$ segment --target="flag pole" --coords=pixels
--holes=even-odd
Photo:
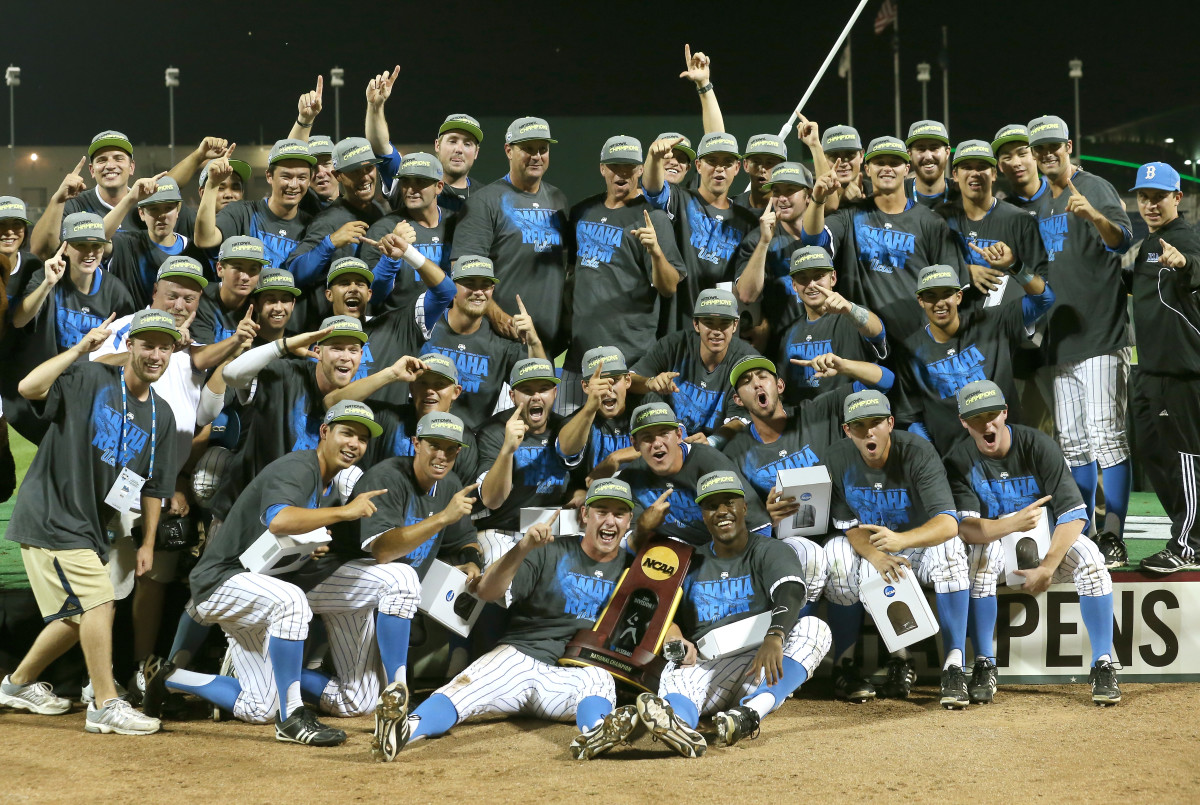
[[[899,32],[899,4],[898,1],[895,5],[895,18],[893,22],[894,27],[893,44],[894,84],[895,128],[897,138],[903,138],[904,136],[901,126],[900,77]]]
[[[847,90],[847,125],[853,127],[853,102],[852,79],[852,59],[851,42],[847,39],[845,46],[845,50],[847,70],[846,76]]]
[[[942,25],[942,57],[941,64],[943,76],[943,118],[942,123],[949,131],[948,109],[949,111],[948,92],[949,58],[948,53],[948,26]]]
[[[823,76],[834,56],[838,52],[849,33],[852,26],[859,16],[869,0],[860,0],[855,10],[831,49],[796,107],[780,130],[778,136],[784,138],[795,120],[797,115],[809,99],[817,84]]]

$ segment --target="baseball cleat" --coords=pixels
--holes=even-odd
[[[1179,571],[1200,570],[1200,564],[1195,559],[1189,560],[1185,559],[1168,549],[1165,548],[1159,552],[1142,560],[1140,566],[1143,571],[1159,574],[1167,574]]]
[[[636,702],[636,707],[639,718],[649,731],[654,740],[660,740],[685,757],[701,757],[706,750],[707,746],[704,737],[688,726],[675,716],[673,709],[665,700],[651,693],[647,692],[639,695]]]
[[[145,660],[143,668],[144,681],[143,710],[147,715],[156,718],[161,717],[163,706],[168,694],[165,683],[168,676],[175,670],[175,666],[163,658],[152,655]]]
[[[407,718],[408,714],[409,695],[406,685],[402,682],[394,682],[382,692],[375,713],[375,729],[371,744],[372,754],[382,762],[391,762],[409,741],[410,730]]]
[[[834,693],[836,699],[857,703],[862,703],[868,700],[876,698],[876,690],[869,680],[864,677],[851,659],[847,658],[834,670]]]
[[[912,685],[916,680],[916,675],[914,663],[911,659],[898,657],[890,657],[887,663],[887,675],[884,683],[879,690],[879,695],[885,698],[906,699],[910,694]]]
[[[1106,568],[1113,569],[1125,566],[1128,562],[1128,554],[1127,547],[1121,537],[1110,531],[1106,531],[1099,534],[1095,541],[1097,546],[1104,558]]]
[[[970,704],[990,704],[993,700],[997,685],[997,668],[994,662],[986,658],[978,658],[975,662],[968,686]]]
[[[1100,659],[1092,668],[1089,677],[1092,693],[1092,701],[1099,706],[1110,706],[1121,702],[1121,695],[1116,672],[1111,662]]]
[[[941,680],[941,687],[940,704],[947,709],[962,709],[968,707],[970,701],[966,674],[960,666],[952,665],[942,671]]]
[[[577,760],[591,759],[607,751],[620,744],[630,743],[641,724],[636,707],[632,705],[625,705],[606,715],[602,722],[591,729],[580,733],[572,742],[570,749],[573,758]]]
[[[280,721],[280,714],[276,715],[275,728],[276,740],[314,746],[328,747],[342,745],[348,738],[343,730],[326,726],[318,720],[317,715],[306,707],[300,707],[285,720]]]
[[[16,685],[10,681],[10,677],[6,675],[0,685],[0,705],[43,715],[58,715],[68,712],[71,706],[70,700],[54,695],[52,686],[43,682],[35,682],[22,686]]]
[[[116,698],[107,701],[103,707],[97,709],[95,701],[89,704],[86,715],[85,732],[102,734],[143,735],[157,733],[161,727],[161,722],[134,709],[126,699]]]
[[[716,714],[714,718],[718,733],[717,744],[723,746],[732,746],[745,737],[753,739],[759,733],[760,717],[757,711],[750,707],[742,705]]]

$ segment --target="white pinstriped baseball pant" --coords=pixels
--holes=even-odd
[[[748,678],[746,674],[757,652],[758,648],[749,648],[737,654],[688,666],[669,664],[660,679],[659,696],[665,696],[672,693],[683,695],[694,703],[701,715],[711,715],[732,706],[753,693],[759,685],[760,678]],[[830,628],[818,618],[809,616],[800,619],[789,633],[783,647],[784,656],[800,663],[811,677],[830,648],[832,638]]]
[[[802,578],[807,588],[807,602],[812,603],[818,600],[823,592],[827,582],[829,571],[828,559],[823,548],[811,540],[804,537],[788,537],[782,539],[796,554],[803,568]]]
[[[579,702],[590,696],[602,697],[615,706],[616,689],[614,679],[608,672],[596,667],[569,667],[546,664],[527,655],[510,645],[502,644],[475,661],[449,683],[436,691],[450,699],[458,714],[458,724],[474,716],[494,714],[530,716],[547,720],[561,721],[574,718]]]
[[[1084,596],[1103,596],[1113,591],[1111,574],[1106,567],[1103,556],[1094,542],[1081,535],[1067,551],[1052,578],[1052,583],[1074,582],[1078,594]],[[1001,542],[997,540],[986,544],[973,544],[968,546],[972,598],[996,596],[999,577],[1004,571],[1004,554]]]
[[[1048,367],[1053,386],[1054,416],[1056,437],[1070,467],[1084,466],[1095,459],[1102,470],[1128,460],[1130,454],[1126,422],[1129,393],[1128,385],[1132,350],[1126,347],[1115,352],[1075,362]]]
[[[936,593],[956,592],[969,589],[968,563],[964,545],[957,536],[934,547],[906,549],[894,554],[908,559],[919,582],[926,587],[932,586]],[[835,536],[826,543],[825,550],[829,564],[829,575],[825,590],[826,597],[832,604],[851,605],[858,602],[860,585],[878,572],[871,563],[864,560],[857,554],[845,536]]]

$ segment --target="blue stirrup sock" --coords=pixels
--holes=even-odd
[[[1102,656],[1111,655],[1113,648],[1113,632],[1114,628],[1113,611],[1113,594],[1109,593],[1101,596],[1079,596],[1081,615],[1086,627],[1091,645],[1093,666]]]
[[[409,716],[410,721],[414,722],[409,741],[419,738],[426,738],[441,735],[449,731],[458,721],[458,712],[449,698],[443,694],[434,693]]]
[[[389,682],[404,681],[403,675],[406,668],[412,619],[388,614],[378,613],[376,627],[377,641],[382,662]]]
[[[592,695],[584,698],[577,704],[576,723],[581,732],[586,731],[594,727],[603,720],[605,716],[612,712],[612,704],[607,698]]]
[[[271,636],[268,640],[267,648],[280,701],[280,720],[286,720],[293,711],[302,706],[300,682],[303,665],[304,640],[288,640]]]
[[[943,648],[947,656],[954,650],[958,650],[961,656],[965,656],[965,649],[970,598],[969,590],[935,594],[936,602],[943,640]]]
[[[1120,527],[1117,534],[1123,536],[1124,526],[1128,512],[1132,480],[1131,460],[1127,460],[1118,464],[1101,470],[1106,508],[1107,513],[1115,515],[1120,520]]]
[[[241,692],[240,685],[236,679],[230,677],[196,673],[178,668],[167,677],[165,684],[169,689],[179,692],[194,694],[224,709],[232,712],[237,699]]]
[[[699,721],[699,713],[695,704],[684,695],[677,693],[669,693],[664,698],[672,707],[676,716],[694,730],[697,726]]]
[[[1094,515],[1096,496],[1096,491],[1098,483],[1098,465],[1095,460],[1087,464],[1077,467],[1071,467],[1070,471],[1084,500],[1089,523],[1085,527],[1085,533],[1092,535],[1091,525]]]
[[[973,649],[976,657],[986,657],[995,663],[995,629],[998,613],[998,597],[994,595],[978,598],[970,597],[969,602],[969,634]]]

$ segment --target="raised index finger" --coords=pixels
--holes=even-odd
[[[316,92],[318,98],[321,98],[323,91],[323,74],[319,74],[317,79],[315,92]]]
[[[519,294],[515,296],[521,315],[528,316],[528,314]]]
[[[685,63],[690,67],[692,59],[692,56],[690,48],[690,44],[685,43]]]
[[[653,505],[662,505],[664,504],[669,506],[668,499],[674,490],[671,489],[667,489],[659,496]]]
[[[83,169],[87,163],[88,158],[85,154],[80,160],[76,167],[72,172],[75,175],[80,176]]]
[[[244,322],[252,321],[254,312],[254,305],[252,304],[248,306],[246,314],[243,319]]]
[[[647,228],[652,228],[652,223],[649,211],[648,209],[643,209],[644,219]]]

